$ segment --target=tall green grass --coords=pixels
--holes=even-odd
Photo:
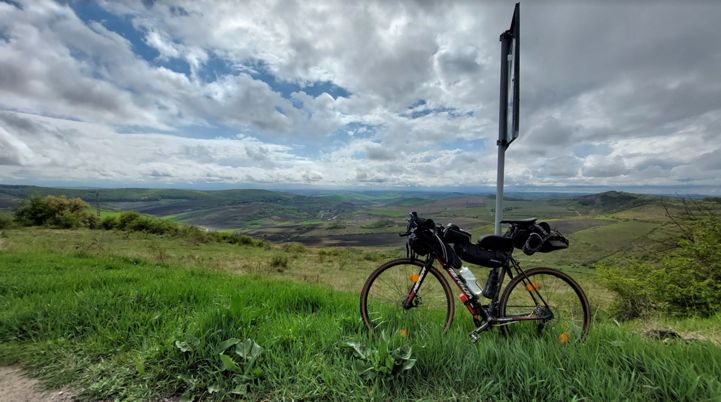
[[[238,277],[208,270],[156,265],[129,258],[11,252],[0,255],[0,363],[21,363],[51,386],[69,385],[79,390],[81,399],[139,400],[176,395],[197,399],[306,400],[640,400],[718,400],[721,393],[721,348],[706,342],[662,342],[645,339],[610,324],[596,323],[586,343],[565,346],[542,339],[500,336],[497,332],[486,333],[477,345],[467,339],[469,321],[457,321],[448,335],[421,339],[368,337],[359,319],[357,295],[319,287],[249,276]],[[404,361],[396,350],[408,351],[416,362],[409,370],[387,370],[388,365]],[[369,352],[363,357],[347,345],[349,341]]]

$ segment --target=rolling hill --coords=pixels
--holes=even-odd
[[[232,230],[278,242],[299,242],[309,245],[397,245],[399,241],[396,234],[403,229],[408,212],[414,210],[423,216],[432,217],[438,224],[455,223],[479,236],[491,232],[495,206],[494,195],[431,192],[373,191],[354,192],[346,191],[314,191],[284,192],[250,189],[206,191],[198,190],[128,188],[112,189],[72,189],[9,185],[0,185],[0,210],[10,211],[24,199],[33,195],[62,195],[81,198],[95,208],[99,207],[104,212],[131,210],[216,230]],[[606,226],[605,232],[614,233],[615,225],[624,221],[655,222],[650,230],[666,221],[664,206],[681,209],[682,203],[676,198],[609,191],[597,194],[555,197],[551,194],[525,196],[521,192],[505,199],[504,218],[524,218],[533,216],[550,221],[563,231],[570,233]]]

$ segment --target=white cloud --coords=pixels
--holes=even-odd
[[[499,34],[509,23],[511,7],[502,3],[280,2],[180,1],[149,6],[140,0],[98,3],[106,10],[129,22],[142,43],[103,19],[81,20],[73,10],[85,6],[82,2],[63,5],[48,1],[25,2],[22,9],[0,1],[0,109],[13,112],[0,115],[0,174],[22,181],[57,178],[163,182],[280,182],[348,185],[380,183],[403,186],[485,185],[495,183],[497,121]],[[721,4],[695,2],[689,5],[598,4],[528,3],[522,6],[522,135],[507,152],[507,181],[516,184],[659,184],[721,184],[721,168],[713,157],[721,150],[721,84],[714,78],[721,69],[721,43],[714,40]],[[315,93],[310,88],[328,81],[350,92],[349,98]],[[138,53],[138,45],[148,46],[158,54],[149,58]],[[226,138],[213,138],[220,131]]]

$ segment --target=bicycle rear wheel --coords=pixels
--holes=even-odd
[[[550,268],[536,268],[525,271],[525,275],[519,275],[512,279],[505,289],[499,303],[499,310],[502,316],[548,318],[537,320],[530,320],[514,322],[503,326],[502,330],[507,334],[511,332],[518,333],[540,335],[556,340],[563,344],[581,341],[587,336],[591,319],[589,303],[581,287],[568,275],[558,270]]]
[[[406,309],[403,305],[423,266],[422,261],[407,259],[398,259],[387,262],[376,269],[368,278],[361,293],[360,304],[361,316],[366,327],[373,332],[383,331],[389,334],[398,334],[402,336],[422,336],[434,332],[444,332],[448,330],[454,317],[455,307],[448,283],[439,271],[431,266],[410,308]]]

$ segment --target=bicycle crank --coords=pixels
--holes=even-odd
[[[485,331],[489,329],[491,325],[489,321],[485,322],[470,333],[469,336],[470,337],[472,342],[475,343],[480,339],[480,333]]]

